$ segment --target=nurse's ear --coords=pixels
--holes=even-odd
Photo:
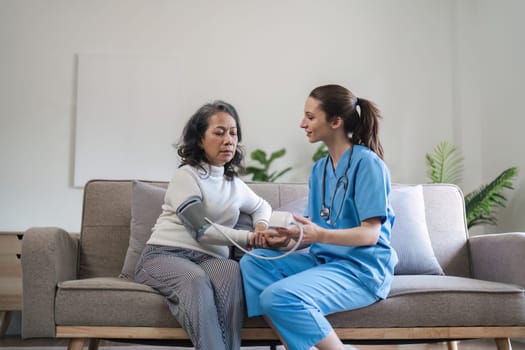
[[[343,127],[343,118],[339,116],[335,116],[330,122],[330,126],[332,129],[336,129],[340,127]]]

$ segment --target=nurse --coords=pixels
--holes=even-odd
[[[390,289],[395,265],[399,259],[390,244],[391,229],[394,221],[394,214],[388,202],[390,187],[390,173],[383,160],[383,150],[378,137],[380,114],[373,102],[356,96],[346,88],[338,85],[326,85],[315,88],[306,100],[301,125],[310,143],[323,142],[327,147],[329,154],[315,163],[310,173],[308,204],[304,217],[294,217],[297,221],[303,224],[303,245],[310,248],[278,260],[262,260],[245,254],[240,262],[249,317],[263,315],[277,332],[286,348],[290,350],[306,350],[314,346],[321,350],[328,349],[333,350],[345,348],[325,316],[337,312],[365,307],[387,297]],[[293,246],[298,236],[298,229],[264,230],[270,246],[273,237],[286,235],[292,238],[289,245],[283,249]],[[283,253],[272,249],[255,249],[255,253],[267,256],[274,256]]]

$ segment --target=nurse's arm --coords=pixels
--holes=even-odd
[[[346,229],[327,229],[316,226],[319,230],[318,235],[317,242],[337,245],[352,246],[368,246],[375,245],[378,241],[381,228],[381,219],[378,217],[374,217],[362,221],[360,226]]]
[[[360,226],[351,228],[341,229],[332,229],[322,228],[306,218],[294,215],[294,219],[302,225],[304,234],[302,244],[306,246],[316,242],[330,244],[348,246],[366,246],[375,245],[378,240],[381,228],[381,219],[378,217],[370,218],[362,221]],[[299,236],[299,230],[296,228],[278,229],[278,233],[289,235],[292,239],[297,240]]]

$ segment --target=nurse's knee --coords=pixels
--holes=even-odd
[[[252,265],[252,261],[251,261],[253,258],[247,254],[244,254],[239,261],[239,264],[241,268],[241,271],[248,268]]]
[[[273,284],[268,287],[260,294],[259,301],[264,314],[270,315],[274,312],[280,307],[289,305],[293,299],[293,295],[292,295],[284,290],[278,285]]]
[[[243,255],[239,262],[240,267],[241,271],[250,271],[254,270],[259,269],[259,268],[261,261],[260,259],[252,256],[248,254],[244,254],[246,255]],[[259,250],[258,249],[251,251],[255,253]]]

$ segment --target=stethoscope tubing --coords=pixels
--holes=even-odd
[[[351,146],[350,151],[346,165],[344,171],[344,175],[340,176],[336,181],[336,185],[332,194],[331,204],[330,208],[326,207],[325,194],[326,196],[326,173],[329,159],[330,155],[326,156],[323,170],[322,181],[322,207],[320,213],[321,218],[325,219],[326,222],[330,224],[335,225],[341,213],[345,197],[347,193],[349,180],[347,172],[348,172],[350,166],[353,150],[353,146]],[[341,183],[343,184],[343,199],[341,203],[333,221],[330,220],[331,215],[336,194]]]

